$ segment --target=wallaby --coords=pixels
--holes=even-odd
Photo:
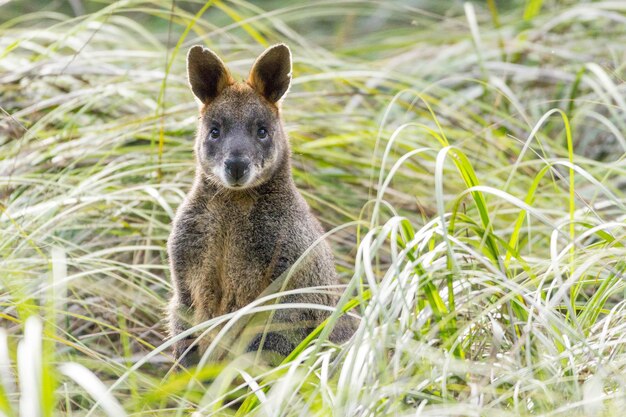
[[[191,47],[187,59],[188,78],[192,92],[199,101],[199,122],[195,142],[196,172],[193,187],[176,213],[168,243],[169,258],[174,291],[170,306],[170,331],[175,336],[190,326],[239,309],[252,302],[276,280],[283,275],[323,233],[323,229],[296,188],[291,174],[290,147],[282,124],[280,102],[290,87],[292,66],[290,50],[285,44],[278,44],[267,49],[254,64],[246,82],[236,82],[218,56],[202,46]],[[339,283],[330,247],[323,241],[316,245],[291,274],[285,289],[325,286],[335,286],[334,291],[328,290],[282,297],[281,303],[311,303],[333,307],[338,299],[336,287]],[[283,330],[270,332],[251,341],[248,350],[264,349],[285,356],[330,314],[319,309],[289,309],[276,310],[273,321],[282,325]],[[332,341],[343,341],[351,336],[353,329],[352,319],[343,316],[330,336]],[[184,364],[190,364],[181,357],[189,345],[189,340],[175,343],[174,354]],[[208,341],[200,340],[200,351],[205,351]]]

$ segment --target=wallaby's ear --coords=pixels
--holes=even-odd
[[[291,80],[291,53],[288,47],[284,44],[278,44],[269,48],[258,57],[253,66],[249,76],[248,82],[252,87],[269,101],[276,104],[285,94],[289,88]]]
[[[188,78],[191,89],[194,94],[202,103],[207,104],[217,97],[225,87],[234,83],[234,81],[223,62],[214,52],[199,45],[195,45],[190,49],[187,58],[187,64]]]

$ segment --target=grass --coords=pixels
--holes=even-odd
[[[625,201],[625,116],[626,7],[618,2],[537,1],[480,3],[343,1],[247,3],[243,1],[81,3],[87,14],[76,17],[66,3],[9,2],[0,6],[0,287],[0,416],[181,416],[185,415],[326,416],[619,416],[626,405]],[[355,296],[346,295],[341,305],[362,317],[354,338],[338,347],[325,340],[329,325],[305,342],[279,367],[267,368],[244,356],[185,372],[173,372],[163,315],[170,288],[164,245],[173,214],[193,180],[192,140],[197,112],[185,80],[184,57],[188,47],[201,42],[217,51],[241,78],[264,47],[283,40],[294,52],[294,84],[283,108],[292,143],[295,181],[327,230],[342,278]],[[239,312],[202,324],[203,329],[239,320],[244,314],[272,307],[259,302]]]

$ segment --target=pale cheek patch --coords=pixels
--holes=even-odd
[[[272,173],[273,169],[272,169],[275,164],[276,158],[277,156],[275,151],[269,158],[263,158],[259,161],[251,165],[251,171],[246,185],[252,186],[256,186],[261,184],[268,180]]]
[[[220,183],[225,183],[226,179],[223,164],[218,164],[214,161],[210,159],[205,158],[202,162],[202,167],[205,173],[208,177],[214,181],[218,181]]]
[[[250,171],[247,179],[245,185],[246,186],[253,184],[255,182],[258,170],[256,166],[252,164],[250,167]]]
[[[278,151],[277,147],[274,147],[272,154],[267,158],[264,161],[264,167],[266,171],[271,170],[275,165],[278,159]]]
[[[221,181],[225,183],[226,182],[224,169],[221,167],[219,167],[216,165],[217,166],[213,166],[211,171],[215,177],[219,178]]]

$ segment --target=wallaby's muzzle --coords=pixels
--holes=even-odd
[[[231,186],[243,185],[246,181],[249,173],[250,173],[250,162],[249,158],[245,157],[239,157],[235,158],[230,158],[225,161],[225,168],[226,178],[228,182]]]

